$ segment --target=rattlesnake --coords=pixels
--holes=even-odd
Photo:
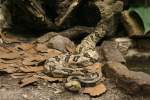
[[[96,48],[96,43],[105,36],[110,29],[109,29],[112,25],[113,18],[114,14],[118,13],[118,12],[122,11],[123,7],[123,3],[120,1],[116,1],[115,3],[109,4],[103,1],[99,0],[93,2],[97,5],[101,13],[101,18],[102,18],[98,24],[94,32],[93,32],[83,39],[76,49],[76,54],[72,54],[66,53],[66,54],[53,57],[50,57],[46,62],[44,67],[45,69],[45,73],[54,77],[65,77],[69,79],[68,81],[75,78],[77,80],[82,83],[88,84],[92,83],[92,84],[97,82],[98,81],[102,78],[102,74],[101,72],[97,73],[92,73],[84,69],[86,67],[95,63],[98,62],[98,58],[99,58],[98,54],[96,51],[95,46]]]

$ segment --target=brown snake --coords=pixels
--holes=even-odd
[[[93,32],[83,39],[79,45],[77,46],[76,51],[77,54],[66,54],[53,57],[49,58],[46,62],[44,67],[47,74],[52,76],[55,77],[66,77],[68,81],[73,79],[77,80],[82,83],[88,84],[92,84],[97,82],[97,81],[101,80],[102,76],[102,74],[100,70],[99,73],[92,73],[84,69],[86,67],[95,63],[98,62],[99,57],[98,54],[95,49],[96,43],[105,36],[110,29],[109,29],[112,25],[113,18],[114,14],[118,13],[118,12],[122,11],[123,7],[123,3],[120,1],[116,1],[116,2],[111,4],[107,4],[106,2],[99,0],[95,1],[94,1],[94,2],[99,9],[101,13],[101,18],[102,18],[98,24],[94,32]]]

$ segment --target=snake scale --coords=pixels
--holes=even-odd
[[[112,23],[114,19],[114,15],[117,13],[122,11],[123,9],[123,2],[119,1],[111,2],[107,2],[104,0],[96,0],[98,1],[94,1],[95,5],[99,8],[101,15],[101,19],[98,23],[96,28],[92,33],[85,37],[77,47],[76,49],[76,53],[75,54],[71,54],[67,53],[66,54],[53,57],[50,57],[46,62],[44,67],[45,69],[45,73],[51,76],[56,77],[63,77],[67,78],[67,81],[75,79],[84,84],[92,84],[97,82],[102,79],[102,74],[100,70],[99,73],[93,73],[89,71],[86,70],[86,67],[95,63],[98,62],[99,56],[95,49],[96,45],[96,43],[102,39],[107,33],[110,29],[110,27],[114,27],[111,25],[113,25]]]

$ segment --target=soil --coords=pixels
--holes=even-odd
[[[68,91],[65,89],[64,88],[63,83],[52,83],[42,80],[41,80],[37,82],[21,88],[19,82],[19,81],[23,79],[17,79],[13,78],[8,74],[0,72],[0,100],[68,100],[66,99],[71,100],[150,100],[150,96],[135,95],[135,96],[129,94],[123,90],[117,87],[113,82],[108,79],[105,79],[107,80],[103,83],[106,85],[107,89],[106,93],[103,94],[97,97],[90,97],[89,95],[80,93],[75,93]],[[16,39],[12,38],[10,39],[16,41]],[[28,45],[27,44],[27,48],[28,50],[28,46],[30,47],[30,45]],[[9,38],[4,38],[7,39]],[[13,50],[12,47],[11,49]],[[30,73],[25,73],[28,74]]]
[[[66,99],[71,100],[150,100],[150,96],[133,96],[128,94],[122,90],[118,88],[116,88],[116,85],[112,83],[109,79],[106,79],[105,83],[107,87],[107,92],[98,97],[94,97],[94,98],[89,96],[85,94],[78,93],[74,93],[70,92],[63,88],[63,84],[61,83],[51,83],[43,81],[43,80],[28,86],[21,88],[20,87],[18,83],[19,79],[14,79],[12,78],[8,75],[2,75],[4,76],[0,76],[0,100],[68,100]]]

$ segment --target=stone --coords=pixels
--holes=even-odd
[[[112,40],[116,43],[117,47],[119,50],[123,55],[127,55],[126,54],[130,48],[134,46],[133,40],[127,37],[120,37],[118,38],[113,38]]]
[[[59,34],[55,32],[49,32],[40,37],[36,39],[36,42],[41,43],[47,42],[48,41],[55,36]]]
[[[144,35],[144,31],[143,31],[142,27],[133,16],[131,16],[130,12],[126,10],[121,13],[122,15],[122,22],[125,28],[128,33],[128,34],[130,37],[137,36],[143,36]]]
[[[129,48],[126,54],[125,56],[124,54],[124,56],[126,60],[126,65],[127,65],[129,69],[137,71],[142,71],[147,73],[150,74],[150,61],[149,63],[150,59],[150,48],[149,44],[150,40],[146,38],[142,38],[144,39],[132,39],[133,46]]]
[[[96,50],[99,55],[99,62],[101,62],[105,61],[104,54],[103,54],[101,46],[97,46],[96,49]]]
[[[101,48],[102,46],[102,51],[106,60],[109,61],[122,62],[126,62],[126,61],[123,56],[118,49],[116,43],[112,41],[105,41],[103,42]]]
[[[119,87],[121,87],[126,90],[127,90],[127,92],[132,94],[143,93],[148,93],[149,95],[150,91],[150,75],[146,73],[142,72],[131,71],[124,65],[118,62],[114,62],[110,61],[111,62],[107,62],[107,63],[103,68],[103,72],[105,73],[106,77],[109,77],[113,79],[117,83]]]
[[[150,52],[145,51],[147,50],[141,52],[141,51],[136,50],[138,49],[130,49],[125,57],[126,61],[126,65],[127,65],[129,69],[136,71],[142,71],[146,73],[150,74],[150,61],[149,63],[150,59]]]
[[[65,37],[58,35],[50,39],[47,45],[48,47],[59,50],[63,52],[67,52],[67,47],[69,47],[73,49],[74,47],[75,49],[75,44],[69,39]]]
[[[146,52],[145,50],[145,52],[141,52],[136,49],[131,49],[129,50],[128,51],[128,52],[125,56],[126,60],[133,61],[137,62],[138,63],[145,62],[143,63],[148,63],[149,65],[149,62],[148,62],[150,59],[150,52]],[[140,61],[141,61],[142,62],[140,62]]]
[[[10,13],[7,8],[5,3],[3,3],[1,4],[0,2],[0,34],[3,33],[4,29],[11,27],[9,26],[11,23],[11,18]]]

